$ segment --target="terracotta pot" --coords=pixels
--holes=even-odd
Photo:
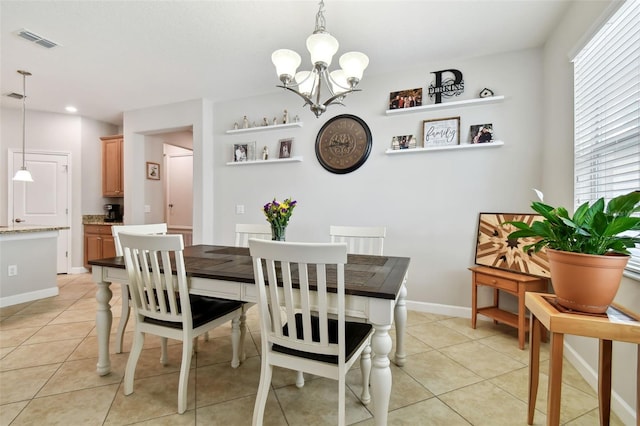
[[[550,267],[552,285],[557,296],[558,303],[567,308],[574,310],[591,313],[604,313],[612,302],[618,290],[621,281],[622,275],[630,256],[617,254],[607,255],[594,255],[553,250],[547,249]]]

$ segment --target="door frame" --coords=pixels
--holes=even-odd
[[[67,211],[65,226],[69,228],[68,230],[62,230],[58,232],[68,232],[67,236],[66,253],[66,272],[68,275],[72,267],[72,229],[71,225],[72,219],[72,194],[72,153],[67,151],[57,151],[33,150],[26,149],[23,155],[48,155],[65,156],[67,159],[67,203],[66,207]],[[7,224],[14,224],[14,202],[13,179],[15,172],[13,165],[13,158],[16,153],[22,153],[21,149],[8,148],[7,169]]]

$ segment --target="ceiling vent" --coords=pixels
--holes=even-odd
[[[22,29],[18,31],[17,30],[16,35],[26,40],[37,44],[48,49],[59,46],[59,44],[51,40],[45,38],[41,36],[26,29]]]

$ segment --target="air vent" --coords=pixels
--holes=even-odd
[[[48,49],[59,46],[59,44],[51,40],[45,38],[37,34],[26,29],[22,29],[18,31],[17,30],[16,35],[26,40],[37,44]]]
[[[24,95],[17,93],[13,92],[8,94],[5,96],[12,98],[20,100],[22,100],[23,96]]]

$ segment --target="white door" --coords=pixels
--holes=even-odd
[[[26,153],[26,167],[31,172],[34,182],[15,182],[11,180],[9,182],[13,195],[10,202],[8,216],[10,221],[17,225],[34,225],[69,226],[69,210],[70,206],[69,187],[69,158],[68,154]],[[69,230],[60,230],[58,240],[57,273],[68,273],[68,254]],[[22,165],[22,152],[13,152],[13,167],[12,176]]]
[[[192,228],[193,206],[193,157],[191,153],[188,155],[167,155],[167,203],[166,220],[169,228]]]

